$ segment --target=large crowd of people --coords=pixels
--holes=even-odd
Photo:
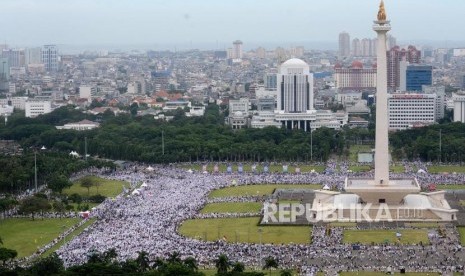
[[[248,267],[258,267],[263,264],[260,256],[271,256],[279,259],[280,266],[297,269],[310,274],[319,270],[331,271],[350,270],[380,270],[385,271],[402,267],[409,271],[462,271],[465,258],[465,250],[462,251],[455,228],[447,228],[448,233],[445,238],[432,240],[430,245],[386,245],[354,247],[350,244],[342,244],[342,228],[332,228],[329,234],[323,227],[314,226],[312,232],[312,243],[280,245],[247,243],[229,243],[224,240],[213,241],[203,241],[180,235],[177,230],[185,219],[204,217],[238,217],[235,213],[200,215],[199,211],[209,200],[207,196],[212,190],[232,185],[241,185],[265,183],[293,184],[300,183],[317,183],[335,188],[342,188],[341,184],[347,173],[334,170],[335,166],[331,163],[331,171],[320,174],[315,173],[301,174],[230,174],[224,173],[208,174],[197,172],[189,172],[172,166],[164,167],[154,167],[155,171],[147,172],[143,166],[134,166],[108,174],[100,175],[108,178],[129,181],[134,189],[138,183],[146,183],[135,196],[129,192],[112,199],[108,199],[91,214],[99,219],[84,232],[59,249],[58,253],[67,266],[83,263],[87,260],[89,252],[96,250],[102,252],[115,247],[120,259],[136,258],[139,251],[148,251],[151,261],[158,257],[164,257],[175,251],[180,252],[183,257],[193,257],[197,259],[201,267],[212,267],[214,259],[221,254],[227,254],[231,260],[242,262]],[[406,174],[420,178],[422,182],[465,183],[465,175],[435,175],[410,172]],[[227,197],[221,201],[254,201],[263,199],[252,196],[246,197]],[[256,215],[246,213],[241,216]],[[371,173],[363,173],[364,177]]]

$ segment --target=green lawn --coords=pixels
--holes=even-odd
[[[100,194],[106,197],[114,197],[122,192],[123,185],[129,188],[129,183],[122,181],[110,180],[92,176],[90,177],[95,181],[101,184],[97,187],[92,187],[91,186],[89,196]],[[76,180],[70,188],[63,190],[63,193],[70,195],[76,193],[82,196],[88,196],[87,188],[81,187],[80,182]]]
[[[65,238],[67,239],[64,239],[49,249],[40,256],[42,257],[46,257],[57,250],[62,246],[64,245],[65,241],[68,242],[81,233],[87,227],[94,223],[96,220],[95,218],[91,218],[83,224],[83,225],[76,229]]]
[[[303,164],[298,166],[302,172],[310,172],[314,170],[319,173],[323,172],[326,166],[316,165],[307,165]],[[269,172],[280,173],[282,172],[282,165],[269,165]],[[191,165],[184,165],[183,167],[187,169],[191,169],[197,171],[202,171],[202,165],[198,164],[193,164]],[[227,164],[218,164],[218,168],[220,172],[227,172]],[[252,164],[244,164],[243,167],[244,172],[252,172]],[[288,173],[295,173],[296,165],[288,165]],[[207,165],[207,171],[212,172],[214,168],[214,164],[211,163]],[[238,172],[238,163],[233,163],[232,168],[233,172]],[[260,165],[256,167],[258,172],[263,172],[263,165]]]
[[[465,227],[458,227],[458,229],[460,236],[461,243],[464,247],[465,245]]]
[[[386,240],[389,243],[397,243],[396,230],[376,230],[344,230],[343,239],[343,243],[354,243],[369,244],[373,243],[378,244],[384,243]],[[417,244],[422,241],[424,245],[429,243],[427,234],[427,230],[423,229],[401,229],[397,231],[402,234],[400,241],[401,244]]]
[[[452,184],[440,184],[439,186],[438,184],[436,188],[439,190],[461,190],[465,189],[465,183],[464,185]]]
[[[367,165],[361,165],[357,166],[349,166],[349,170],[351,170],[353,172],[367,172],[371,170],[372,168],[371,166]]]
[[[253,202],[225,202],[223,203],[210,203],[205,206],[200,212],[201,213],[243,213],[256,212],[260,212],[262,205],[261,203]]]
[[[413,222],[411,223],[405,223],[405,226],[415,228],[438,228],[439,226],[443,227],[444,223],[425,222]]]
[[[262,243],[285,244],[293,243],[300,244],[307,244],[310,242],[311,228],[307,226],[268,226],[260,227],[257,225],[259,221],[259,217],[251,217],[249,218],[234,218],[212,219],[196,219],[184,221],[179,229],[180,234],[186,236],[202,240],[215,241],[225,238],[229,242],[239,242],[260,243],[259,227],[262,229]]]
[[[386,272],[375,272],[361,271],[359,272],[340,272],[339,275],[342,276],[354,276],[358,275],[365,276],[382,276],[386,275]],[[429,276],[440,275],[439,273],[435,272],[428,272],[430,273],[424,272],[407,272],[404,274],[400,274],[399,272],[395,272],[394,275],[398,275],[415,276]]]
[[[404,173],[405,171],[405,167],[401,165],[393,165],[395,166],[390,166],[390,172],[397,173]]]
[[[372,145],[351,145],[349,149],[349,161],[352,162],[358,162],[358,153],[364,153],[371,152],[371,151],[373,147]]]
[[[428,168],[428,172],[431,173],[454,173],[452,172],[461,173],[465,173],[465,166],[440,166],[434,165],[436,166],[429,166]]]
[[[0,236],[4,243],[4,247],[16,250],[19,258],[31,255],[33,253],[39,248],[48,243],[69,228],[82,220],[78,218],[48,219],[41,220],[41,219],[32,220],[27,218],[20,218],[18,219],[14,218],[12,219],[0,220]]]
[[[240,196],[265,195],[273,194],[272,193],[276,188],[287,189],[321,189],[322,186],[318,184],[301,184],[297,185],[275,184],[267,184],[263,185],[247,185],[228,187],[212,191],[209,195],[209,198],[235,196],[235,197]]]

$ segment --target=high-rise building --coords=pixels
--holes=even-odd
[[[391,35],[388,35],[387,38],[387,48],[390,49],[396,46],[397,45],[397,41],[395,37]]]
[[[26,65],[33,64],[38,64],[42,63],[41,60],[41,56],[42,50],[40,47],[37,47],[33,48],[27,48],[25,52],[25,61]]]
[[[44,45],[42,48],[42,62],[45,66],[45,70],[49,72],[54,72],[58,71],[58,61],[59,63],[58,56],[58,49],[56,45]]]
[[[419,64],[421,56],[421,52],[413,46],[409,46],[407,50],[405,49],[400,49],[399,45],[390,49],[392,50],[387,51],[387,63],[388,85],[389,90],[397,90],[400,86],[400,62],[404,59],[410,64]]]
[[[365,38],[361,40],[361,55],[365,57],[369,57],[374,55],[373,54],[371,47],[372,47],[371,39]]]
[[[454,122],[460,122],[465,123],[465,94],[464,92],[461,92],[457,93],[453,93],[453,97],[452,97],[454,104],[454,119],[453,117]]]
[[[261,47],[258,47],[256,50],[256,57],[259,58],[264,59],[266,56],[266,52],[265,48]]]
[[[406,91],[422,91],[422,86],[425,85],[432,85],[432,66],[422,65],[408,65],[405,72],[406,76]]]
[[[8,58],[6,58],[0,57],[0,91],[5,91],[9,89],[8,80],[9,82],[10,74],[9,63]]]
[[[25,63],[25,53],[24,49],[4,49],[2,52],[2,57],[8,59],[10,68],[13,67],[24,67]]]
[[[352,55],[357,57],[362,56],[362,49],[360,40],[358,38],[354,38],[352,42]]]
[[[242,59],[243,55],[242,48],[243,43],[241,42],[243,41],[237,40],[233,42],[233,59],[237,59],[238,60]]]
[[[435,120],[437,121],[445,117],[445,107],[446,103],[445,94],[445,86],[441,86],[423,85],[422,88],[423,93],[428,94],[435,94],[436,96],[436,116]]]
[[[277,73],[272,70],[271,72],[267,72],[264,77],[264,81],[265,87],[266,90],[275,91],[277,90]]]
[[[339,63],[335,67],[335,72],[336,88],[344,90],[344,89],[357,90],[368,89],[372,89],[376,87],[376,68],[364,68],[363,64],[359,61],[353,61],[351,68],[343,68]]]
[[[285,62],[280,66],[277,78],[278,86],[278,110],[287,113],[304,113],[313,109],[313,75],[309,71],[309,65],[302,60],[293,58]]]
[[[350,36],[347,32],[343,32],[339,34],[339,57],[342,58],[350,56]]]
[[[401,130],[411,128],[417,123],[424,124],[433,124],[436,120],[437,94],[411,93],[395,93],[388,95],[388,106],[389,128],[391,130]]]

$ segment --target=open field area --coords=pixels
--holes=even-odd
[[[358,275],[363,276],[377,276],[386,275],[386,272],[373,272],[361,271],[359,272],[342,272],[338,274],[341,276],[354,276]],[[440,275],[439,273],[433,272],[428,273],[424,272],[407,272],[404,274],[402,274],[398,271],[393,274],[390,275],[397,275],[416,276],[431,276]]]
[[[291,243],[302,244],[307,244],[310,242],[311,228],[307,226],[270,226],[260,227],[257,225],[259,221],[259,217],[251,217],[249,218],[234,218],[212,219],[197,219],[184,221],[182,225],[179,229],[180,234],[202,240],[215,241],[223,238],[230,242],[238,242],[259,243],[261,235],[262,243],[273,244],[287,244]],[[259,228],[262,228],[262,234],[259,233]]]
[[[427,230],[423,229],[401,229],[397,231],[395,230],[381,230],[377,229],[375,230],[344,230],[343,237],[343,242],[346,243],[377,244],[381,244],[386,242],[391,243],[397,243],[396,232],[398,232],[402,234],[400,241],[401,244],[417,244],[421,242],[424,244],[428,244],[429,242],[427,234]]]
[[[210,203],[205,206],[200,212],[201,213],[241,213],[260,212],[262,205],[261,203],[255,202],[225,202],[221,203]]]
[[[372,148],[374,148],[374,146],[372,145],[351,145],[349,151],[349,161],[352,162],[358,162],[358,153],[366,153],[371,152]]]
[[[273,194],[272,193],[274,190],[279,188],[282,189],[320,189],[322,186],[319,184],[299,184],[295,185],[289,184],[267,184],[263,185],[247,185],[228,187],[212,191],[209,195],[209,198],[220,197],[227,197],[252,196],[257,195],[257,196]]]
[[[465,182],[464,185],[447,184],[441,184],[436,186],[437,189],[440,190],[465,190]]]
[[[461,243],[464,247],[465,245],[465,227],[458,227],[458,229],[460,236]]]
[[[436,166],[428,166],[428,172],[431,173],[455,173],[453,172],[460,173],[465,173],[465,166],[440,166],[434,165]]]
[[[404,166],[400,165],[393,165],[395,166],[390,166],[390,172],[397,173],[404,173],[405,171],[405,170]]]
[[[41,257],[46,257],[57,250],[67,242],[71,240],[78,235],[83,232],[83,230],[95,222],[97,220],[94,218],[92,218],[87,221],[81,226],[76,229],[71,233],[64,239],[58,243],[54,246],[49,249],[42,254]]]
[[[91,177],[93,181],[99,183],[98,187],[94,186],[89,189],[89,196],[100,194],[106,197],[114,197],[122,192],[123,186],[129,187],[129,183],[122,181],[110,180],[92,176]],[[76,181],[69,189],[63,189],[63,193],[70,195],[76,193],[82,196],[88,196],[87,188],[81,187],[80,182]]]
[[[217,275],[217,269],[204,269],[200,270],[199,271],[203,273],[207,276],[213,276]],[[270,274],[269,270],[251,270],[246,267],[245,272],[261,272],[265,274],[266,275],[270,275]],[[278,270],[272,270],[271,272],[271,276],[280,276],[281,274],[281,269],[276,269]],[[297,275],[295,271],[291,271],[294,273],[291,275]]]
[[[310,172],[313,170],[319,173],[323,172],[326,166],[316,165],[311,165],[303,164],[298,166],[300,169],[301,172]],[[284,172],[283,171],[282,165],[269,165],[269,172],[278,173]],[[184,165],[183,167],[187,169],[191,169],[197,171],[202,171],[202,164],[193,164],[191,165]],[[252,172],[252,164],[243,164],[243,172]],[[227,172],[227,164],[218,164],[218,170],[221,172]],[[288,173],[295,173],[295,169],[297,166],[293,165],[288,165]],[[207,164],[207,171],[213,172],[214,168],[214,164]],[[233,163],[232,168],[233,172],[238,172],[238,163]],[[263,165],[259,165],[257,168],[257,172],[263,172]]]
[[[40,247],[48,243],[69,228],[81,220],[80,218],[46,219],[43,220],[39,219],[33,220],[26,218],[22,218],[18,219],[14,218],[12,219],[0,220],[0,236],[4,243],[4,247],[16,250],[19,258],[31,255],[33,253]]]
[[[367,172],[371,170],[372,168],[371,166],[367,165],[361,165],[357,166],[349,166],[348,170],[352,171],[353,172]]]

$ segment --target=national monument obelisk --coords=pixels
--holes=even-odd
[[[383,0],[382,0],[379,9],[377,19],[374,23],[373,29],[377,34],[378,43],[377,48],[377,77],[376,100],[376,122],[375,145],[375,185],[389,185],[389,157],[388,146],[389,142],[388,137],[388,125],[387,90],[387,61],[386,36],[387,32],[391,30],[390,21],[386,21],[386,14]]]

